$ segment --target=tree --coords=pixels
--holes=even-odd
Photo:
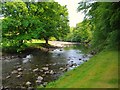
[[[9,43],[9,46],[14,46],[19,49],[25,48],[24,47],[24,43],[29,40],[35,39],[39,39],[43,38],[46,40],[46,44],[48,44],[48,41],[50,37],[55,37],[59,39],[61,37],[62,37],[68,33],[66,32],[69,32],[68,18],[68,14],[67,10],[65,6],[61,6],[61,5],[55,2],[35,2],[24,2],[20,0],[19,1],[19,3],[18,0],[15,2],[4,2],[2,6],[2,13],[3,13],[5,18],[2,20],[3,24],[3,33],[2,31],[3,37],[3,43]]]
[[[84,21],[77,24],[76,27],[72,28],[70,29],[72,29],[70,33],[68,34],[67,39],[69,41],[83,42],[90,41],[92,38],[92,33],[91,29],[92,27],[89,20],[85,19]]]
[[[48,41],[50,37],[56,37],[58,40],[60,37],[64,37],[64,35],[66,35],[69,31],[68,18],[68,14],[67,10],[65,6],[62,6],[56,2],[51,2],[53,3],[47,2],[40,3],[40,2],[38,3],[34,3],[34,6],[38,5],[36,6],[38,6],[37,9],[38,9],[36,13],[35,13],[38,17],[39,15],[40,20],[43,24],[43,29],[39,32],[40,34],[40,38],[44,38],[46,42],[47,45],[48,43]]]
[[[101,49],[108,47],[115,47],[119,44],[117,43],[120,42],[118,38],[119,38],[118,35],[120,26],[118,25],[120,21],[120,6],[119,8],[120,3],[108,2],[93,2],[95,3],[86,2],[89,3],[88,6],[85,7],[89,7],[88,10],[89,8],[87,15],[89,17],[88,19],[90,20],[91,24],[94,28],[93,29],[93,36],[92,43],[94,47]],[[81,3],[79,7],[81,9],[79,10],[83,10],[86,9]]]
[[[35,38],[39,37],[36,35],[40,28],[41,30],[42,26],[41,23],[38,18],[39,17],[34,16],[29,14],[28,9],[26,6],[27,5],[23,2],[22,1],[18,2],[7,2],[3,3],[3,12],[5,19],[4,18],[2,22],[3,24],[3,33],[2,31],[3,37],[3,42],[10,42],[10,44],[8,45],[13,46],[17,46],[15,47],[20,49],[24,48],[24,43],[28,40],[30,40],[34,38]]]

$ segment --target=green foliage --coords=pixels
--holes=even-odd
[[[71,32],[67,35],[66,40],[67,41],[72,41],[79,42],[83,42],[91,40],[92,36],[92,31],[91,30],[92,26],[90,25],[90,21],[86,19],[87,20],[85,20],[82,22],[77,24],[76,27],[72,28],[71,27]]]
[[[83,10],[83,11],[87,9],[88,11],[86,15],[88,16],[86,18],[90,20],[92,27],[93,25],[92,32],[93,30],[92,46],[98,49],[108,48],[115,47],[117,46],[120,41],[119,38],[118,33],[120,33],[120,24],[119,26],[120,20],[120,6],[119,8],[120,3],[106,2],[96,2],[92,3],[88,2],[83,2],[88,4],[84,4],[86,5],[86,8],[83,7],[85,7],[81,2],[79,7],[78,10]]]
[[[4,2],[2,5],[2,11],[3,13],[5,18],[2,21],[3,26],[3,30],[2,35],[3,33],[3,39],[2,43],[7,46],[14,46],[22,50],[26,41],[28,41],[34,39],[45,39],[47,44],[50,37],[54,37],[58,39],[59,39],[65,36],[69,31],[68,18],[68,14],[67,10],[65,6],[62,6],[56,2],[25,2],[18,0],[21,2]],[[9,45],[4,44],[4,43],[8,43],[9,41]]]

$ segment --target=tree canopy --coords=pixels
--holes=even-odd
[[[24,2],[21,0],[18,1],[20,2],[6,2],[2,3],[2,13],[3,13],[5,18],[2,21],[3,28],[2,32],[3,40],[4,45],[8,44],[10,46],[15,46],[19,48],[24,48],[24,43],[29,40],[36,39],[45,39],[47,44],[50,37],[55,37],[58,39],[65,36],[69,31],[68,18],[68,12],[66,6],[62,6],[56,2]]]

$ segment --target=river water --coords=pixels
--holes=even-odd
[[[48,83],[57,79],[61,76],[67,71],[71,70],[87,61],[92,56],[88,54],[84,54],[79,47],[81,46],[77,45],[70,45],[70,46],[62,48],[60,48],[52,49],[47,52],[42,51],[30,53],[25,55],[24,57],[20,58],[18,58],[18,57],[11,60],[8,60],[6,59],[2,61],[3,70],[2,71],[2,82],[4,87],[9,88],[27,88],[28,86],[26,83],[28,82],[32,83],[29,86],[32,87],[36,87],[37,85],[41,85],[45,87],[47,83]],[[37,82],[37,78],[39,77],[41,77],[43,78],[40,83]]]

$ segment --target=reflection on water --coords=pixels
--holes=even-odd
[[[77,48],[70,47],[64,48],[59,48],[52,50],[48,52],[35,52],[30,54],[23,58],[16,58],[12,60],[3,60],[3,74],[2,72],[3,78],[3,86],[8,87],[17,87],[22,88],[27,87],[27,84],[31,84],[28,86],[34,87],[38,85],[43,85],[44,87],[47,83],[55,80],[62,75],[63,75],[63,73],[76,67],[88,60],[90,59],[88,58],[92,56],[90,55],[85,55],[76,47],[80,47],[76,45],[77,46],[73,45]],[[42,78],[40,82],[40,77],[44,78],[43,79]]]

